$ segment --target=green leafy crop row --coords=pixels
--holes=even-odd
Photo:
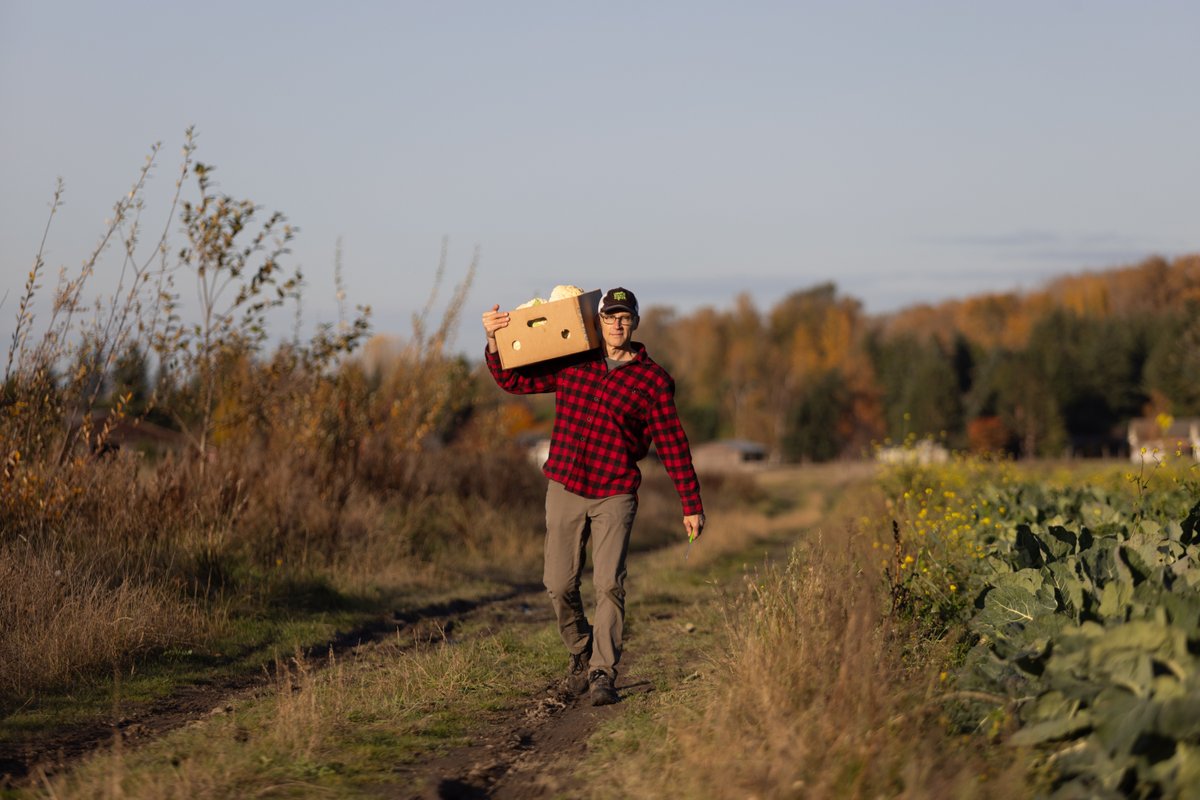
[[[1019,476],[1013,467],[961,462],[951,468],[889,475],[890,507],[898,524],[890,575],[894,599],[902,610],[930,615],[963,637],[965,654],[954,681],[973,702],[994,696],[992,733],[1004,732],[1009,744],[1036,748],[1044,757],[1057,797],[1176,797],[1200,790],[1200,505],[1194,481],[1172,476],[1125,476],[1125,485],[1096,478],[1072,486],[1049,477]]]

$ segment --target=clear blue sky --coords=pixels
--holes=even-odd
[[[291,260],[309,276],[308,321],[332,316],[334,245],[342,236],[349,299],[374,305],[376,330],[405,334],[411,314],[428,293],[443,236],[449,237],[449,278],[458,279],[478,246],[481,266],[456,348],[476,350],[479,310],[495,301],[509,308],[564,281],[589,288],[626,284],[648,305],[728,307],[737,293],[747,291],[763,310],[792,290],[831,280],[873,312],[985,291],[1034,287],[1050,276],[1200,250],[1200,4],[1192,2],[877,2],[355,3],[0,0],[0,299],[0,335],[9,335],[23,278],[36,252],[56,176],[66,182],[66,204],[48,242],[49,267],[78,267],[154,141],[165,144],[148,218],[163,213],[185,128],[198,127],[198,159],[217,165],[221,189],[284,212],[301,230]]]

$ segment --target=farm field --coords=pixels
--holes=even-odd
[[[262,640],[249,652],[205,671],[219,640],[186,656],[169,652],[160,664],[152,660],[112,682],[92,680],[83,691],[50,692],[6,717],[0,732],[0,753],[23,773],[12,780],[15,795],[107,793],[116,784],[129,796],[208,793],[248,786],[268,788],[281,779],[295,791],[327,785],[330,779],[343,790],[378,785],[418,787],[440,770],[466,781],[476,757],[452,756],[455,747],[511,729],[524,736],[530,719],[585,724],[574,736],[581,757],[596,716],[587,708],[571,714],[553,689],[564,662],[541,587],[518,579],[540,575],[534,562],[511,559],[506,573],[493,570],[487,579],[427,577],[422,591],[399,591],[377,598],[341,598],[327,589],[326,610],[314,598],[294,597],[290,613],[280,609],[274,630],[254,629]],[[758,514],[721,510],[723,491],[713,492],[715,520],[733,514],[727,534],[698,543],[685,564],[674,532],[662,531],[663,518],[672,514],[666,480],[648,480],[632,558],[633,581],[664,582],[661,588],[631,597],[629,677],[620,683],[636,695],[652,678],[668,686],[679,669],[694,673],[702,643],[712,641],[720,620],[668,622],[712,589],[703,578],[718,561],[726,572],[743,559],[759,559],[770,542],[778,550],[795,531],[755,524]],[[282,706],[302,694],[315,703],[306,722],[291,716],[284,726],[294,733],[305,726],[310,751],[298,761],[289,744],[280,752],[268,727],[284,720]],[[211,773],[198,783],[162,783],[163,756],[169,765],[184,752],[190,768]],[[686,625],[697,626],[668,652],[639,652],[638,640]],[[267,737],[268,760],[259,752],[241,768],[231,769],[249,741]],[[312,781],[313,759],[345,766],[319,772],[321,780]],[[351,628],[323,646],[317,643],[340,625]],[[328,706],[330,690],[340,695],[338,709]],[[804,508],[802,520],[815,521],[815,510]],[[667,658],[675,667],[654,664],[655,657]],[[376,743],[364,752],[363,735]],[[781,509],[793,502],[775,498]],[[212,750],[225,734],[233,737]]]
[[[1200,75],[1200,3],[1070,3],[914,9],[896,4],[648,4],[636,10],[595,4],[317,4],[52,3],[10,0],[0,5],[0,107],[5,108],[0,297],[0,800],[320,798],[599,800],[1189,800],[1200,797],[1200,254],[1194,214],[1200,117],[1187,76]],[[572,543],[581,506],[600,549]]]
[[[1197,516],[1195,470],[1184,464],[1132,472],[1127,464],[1022,464],[968,459],[937,467],[840,464],[772,470],[725,486],[707,533],[691,550],[649,531],[630,564],[627,653],[618,682],[622,703],[597,710],[566,698],[554,689],[565,664],[534,569],[514,572],[530,580],[478,582],[423,599],[389,597],[389,615],[325,616],[323,629],[293,630],[290,651],[275,636],[272,665],[241,685],[192,668],[186,679],[216,686],[203,703],[162,722],[152,710],[122,725],[120,681],[92,690],[109,696],[109,730],[54,767],[38,766],[5,790],[7,796],[175,797],[179,796],[644,797],[947,796],[1183,796],[1200,785],[1193,754],[1197,741]],[[5,746],[33,723],[18,710],[2,723]],[[326,633],[347,626],[357,634],[353,642]]]

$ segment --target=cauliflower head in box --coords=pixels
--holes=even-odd
[[[549,298],[551,302],[578,296],[585,293],[581,288],[571,285],[556,285]]]
[[[579,287],[571,285],[557,285],[554,288],[548,300],[540,297],[535,297],[518,306],[513,310],[519,310],[543,304],[549,302],[553,302],[578,296],[584,294],[584,291]],[[531,324],[535,327],[544,324],[546,320],[536,320]]]

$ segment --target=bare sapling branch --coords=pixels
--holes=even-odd
[[[150,341],[157,335],[163,301],[162,283],[167,279],[167,265],[162,256],[167,251],[170,231],[182,192],[183,182],[189,170],[194,146],[194,131],[190,127],[186,132],[181,167],[169,207],[167,217],[151,252],[140,263],[138,256],[138,234],[140,217],[144,207],[140,183],[129,199],[134,218],[127,231],[123,221],[118,223],[122,238],[124,255],[117,287],[109,301],[107,319],[92,332],[84,332],[94,341],[88,370],[93,379],[88,382],[89,391],[79,399],[79,414],[94,409],[106,384],[104,377],[110,374],[122,352],[144,341]],[[93,435],[93,449],[106,447],[112,427],[125,416],[127,403],[123,403],[119,400],[105,417],[103,427]],[[64,443],[64,452],[73,445],[68,436]],[[141,412],[145,413],[153,403],[153,395]]]
[[[40,287],[39,281],[45,265],[44,250],[53,219],[62,203],[64,188],[63,179],[57,179],[47,220],[33,266],[28,274],[22,297],[18,308],[16,324],[8,352],[4,380],[6,386],[11,378],[15,358],[21,363],[29,330],[33,321],[32,303],[37,291]]]

